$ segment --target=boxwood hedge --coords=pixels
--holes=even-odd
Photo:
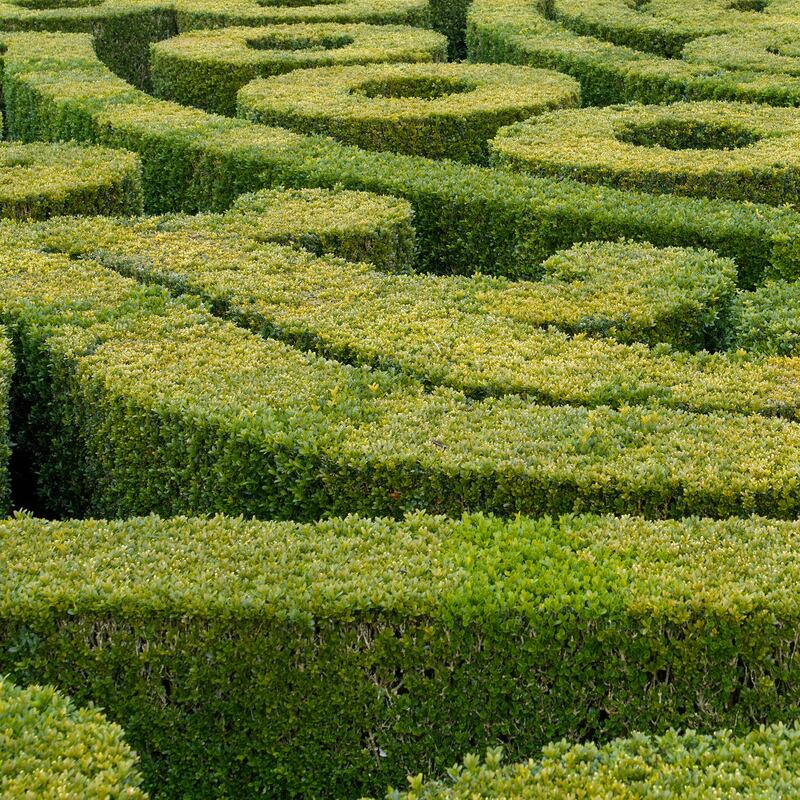
[[[0,515],[5,515],[9,509],[10,499],[10,478],[9,467],[11,452],[9,431],[10,397],[11,387],[14,370],[14,362],[11,343],[4,329],[0,328]]]
[[[147,785],[164,798],[250,797],[264,792],[283,797],[356,797],[400,782],[410,769],[438,775],[464,753],[505,742],[510,759],[523,758],[553,739],[606,739],[644,729],[732,727],[741,734],[759,723],[796,718],[800,704],[800,660],[794,644],[800,613],[795,586],[800,578],[799,523],[759,520],[647,522],[639,518],[585,517],[499,520],[478,515],[453,520],[414,514],[399,522],[351,518],[300,525],[235,518],[49,522],[28,518],[0,522],[0,666],[19,682],[50,681],[82,702],[99,702],[140,754]]]
[[[572,78],[549,71],[503,65],[449,64],[377,64],[298,70],[285,75],[253,81],[238,92],[237,115],[253,121],[293,129],[303,133],[326,133],[343,142],[374,150],[385,150],[431,158],[450,158],[464,161],[485,162],[488,142],[501,126],[553,109],[578,105],[578,85]]]
[[[23,689],[0,676],[0,792],[6,800],[21,798],[107,798],[111,800],[146,800],[147,796],[140,788],[141,778],[136,768],[136,756],[124,742],[119,726],[108,722],[100,712],[93,708],[76,708],[73,703],[50,687],[33,686]]]
[[[800,780],[796,768],[800,753],[800,729],[779,724],[760,728],[742,736],[733,736],[730,731],[720,731],[710,736],[691,731],[681,734],[673,730],[659,736],[641,734],[614,740],[605,745],[587,744],[571,745],[564,741],[544,747],[541,757],[508,766],[501,765],[502,748],[488,750],[484,762],[472,754],[466,757],[463,764],[449,771],[448,780],[423,783],[421,774],[410,778],[408,791],[388,790],[386,800],[471,800],[478,797],[490,800],[513,797],[522,800],[573,800],[576,796],[596,798],[619,798],[631,796],[656,800],[706,800],[710,797],[724,797],[728,800],[746,800],[790,797],[800,792]]]
[[[800,194],[800,122],[796,110],[755,105],[714,102],[697,102],[655,106],[616,106],[552,112],[503,129],[490,145],[494,163],[533,173],[643,191],[720,198],[777,205],[797,205]]]
[[[340,185],[404,197],[413,204],[422,258],[419,266],[436,271],[472,274],[477,270],[512,275],[537,273],[540,262],[557,250],[579,241],[626,237],[666,245],[707,247],[737,260],[741,284],[752,286],[765,277],[795,277],[800,259],[797,215],[781,210],[715,201],[650,196],[516,175],[497,169],[491,170],[388,153],[370,153],[323,138],[300,136],[284,131],[214,116],[155,100],[137,92],[98,63],[87,38],[78,36],[17,35],[5,39],[4,90],[11,134],[24,139],[75,138],[126,147],[140,153],[143,161],[146,205],[149,211],[225,209],[239,193],[271,185],[320,186]]]
[[[328,24],[281,25],[253,28],[227,28],[219,30],[194,31],[154,44],[151,53],[151,73],[155,96],[222,114],[235,115],[237,91],[255,78],[281,74],[301,68],[380,62],[421,62],[446,60],[447,40],[433,31],[405,26]]]

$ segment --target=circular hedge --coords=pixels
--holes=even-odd
[[[59,215],[133,215],[142,213],[142,191],[140,162],[137,156],[129,152],[98,147],[84,147],[72,144],[18,143],[1,143],[0,148],[0,216],[18,219],[38,219]]]
[[[136,769],[136,756],[123,740],[122,730],[93,708],[78,708],[51,687],[32,686],[23,690],[0,676],[0,795],[7,800],[18,798],[97,798],[146,800],[146,794],[139,789],[140,777]]]
[[[387,150],[414,155],[470,161],[485,161],[488,140],[502,126],[551,109],[578,105],[579,89],[573,78],[550,71],[517,66],[454,63],[353,66],[303,70],[250,83],[238,93],[239,114],[254,121],[291,128],[303,132],[328,134],[342,141],[368,149]]]
[[[617,106],[558,111],[503,129],[490,144],[493,163],[532,173],[614,186],[623,189],[768,203],[773,205],[796,204],[800,198],[800,115],[793,109],[711,101],[663,106]]]
[[[706,736],[691,731],[681,734],[671,731],[661,736],[634,735],[628,738],[616,739],[605,745],[556,743],[543,748],[541,759],[501,767],[500,751],[488,751],[484,764],[475,756],[467,756],[463,765],[450,770],[450,780],[423,784],[421,776],[410,778],[410,789],[405,793],[389,790],[388,800],[471,800],[475,798],[514,798],[518,800],[571,800],[575,798],[663,800],[707,800],[712,797],[730,800],[769,800],[797,796],[800,792],[800,729],[778,725],[756,730],[743,737],[735,737],[727,730]]]
[[[329,24],[301,24],[248,28],[244,27],[192,32],[157,43],[152,47],[151,70],[154,92],[161,97],[214,112],[230,115],[235,114],[237,90],[255,78],[282,74],[301,68],[367,63],[447,61],[447,41],[442,35],[426,29],[405,26],[343,25]]]

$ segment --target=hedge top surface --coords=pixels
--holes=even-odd
[[[800,76],[800,19],[794,23],[761,29],[747,29],[731,33],[703,37],[687,43],[683,49],[682,56],[684,60],[704,65],[712,65],[729,70],[741,70],[764,73],[774,73],[789,76]]]
[[[238,114],[259,122],[284,126],[306,132],[328,133],[338,139],[369,149],[393,150],[401,153],[482,161],[488,140],[500,126],[552,109],[578,105],[579,89],[573,78],[554,72],[506,65],[448,63],[327,67],[315,70],[300,70],[284,75],[251,82],[238,92]]]
[[[232,67],[247,65],[257,66],[262,74],[279,74],[296,68],[374,62],[395,62],[442,61],[446,59],[446,38],[431,30],[406,26],[322,23],[309,24],[293,24],[192,31],[152,44],[152,52],[161,57],[169,57],[181,63],[196,62],[207,65],[217,63]]]
[[[175,0],[179,31],[220,27],[243,26],[249,27],[277,23],[320,22],[336,22],[340,23],[357,22],[380,24],[409,24],[423,26],[430,22],[430,10],[427,0],[311,0],[307,2],[272,0]]]
[[[78,708],[51,687],[32,686],[22,689],[0,675],[0,794],[7,800],[18,798],[58,798],[64,800],[146,800],[147,795],[139,788],[141,779],[136,769],[136,756],[123,740],[120,727],[110,722],[95,708]]]
[[[111,17],[123,17],[134,13],[138,14],[150,12],[155,13],[174,10],[174,0],[16,0],[4,0],[0,5],[0,29],[9,30],[56,30],[63,25],[72,30],[79,29],[90,30],[93,24]]]
[[[538,174],[572,178],[593,183],[605,183],[619,188],[715,197],[773,204],[796,204],[800,199],[800,122],[797,110],[746,104],[715,102],[691,102],[660,106],[616,106],[552,112],[503,129],[490,144],[495,163]]]
[[[800,754],[800,729],[779,724],[757,729],[744,736],[735,736],[728,730],[705,736],[692,731],[681,734],[673,730],[659,736],[638,734],[599,746],[594,743],[571,745],[565,741],[544,747],[540,758],[502,767],[500,750],[488,750],[484,764],[475,756],[467,756],[462,765],[450,770],[450,781],[423,783],[422,776],[409,778],[410,788],[404,792],[389,790],[386,800],[473,800],[479,798],[506,800],[573,800],[578,797],[599,800],[707,800],[712,797],[730,800],[780,800],[800,793],[800,775],[796,769]]]

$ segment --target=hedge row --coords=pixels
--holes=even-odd
[[[379,64],[298,70],[286,75],[257,80],[239,90],[236,115],[261,123],[288,128],[304,133],[322,133],[369,150],[385,150],[431,158],[447,158],[471,162],[486,162],[488,140],[493,138],[500,127],[554,109],[575,106],[580,102],[577,81],[553,72],[514,66],[453,64]]]
[[[629,238],[666,245],[707,247],[737,260],[741,284],[753,286],[766,276],[794,278],[800,263],[798,217],[788,211],[712,201],[640,195],[472,167],[387,153],[370,153],[333,143],[330,139],[298,136],[289,132],[213,116],[149,98],[112,75],[97,61],[87,37],[20,35],[5,38],[4,93],[12,136],[25,139],[75,138],[126,147],[140,153],[143,161],[146,204],[148,211],[225,209],[238,194],[271,185],[342,186],[404,197],[413,204],[424,270],[472,274],[479,271],[515,275],[540,273],[539,263],[553,253],[578,241]]]
[[[14,362],[11,345],[5,330],[0,328],[0,516],[5,516],[9,508],[10,502],[10,477],[9,468],[11,453],[9,430],[10,398],[11,387],[14,370]]]
[[[514,395],[475,402],[446,387],[429,392],[403,375],[335,363],[253,335],[124,278],[87,261],[23,250],[9,250],[2,256],[0,316],[11,328],[19,355],[16,376],[18,411],[15,435],[36,476],[41,507],[55,515],[123,516],[152,511],[164,514],[220,512],[268,517],[310,519],[350,512],[396,516],[414,508],[453,514],[472,508],[507,514],[595,510],[656,516],[765,514],[790,518],[800,512],[800,426],[786,420],[734,414],[701,414],[648,406],[550,407]],[[773,391],[791,393],[792,377],[784,388],[774,377],[769,384]]]
[[[734,324],[730,340],[733,347],[774,356],[800,356],[800,284],[781,281],[769,281],[764,285],[752,292],[743,293],[738,297],[732,317]]]
[[[727,800],[780,799],[800,794],[800,776],[796,770],[800,757],[800,728],[778,725],[757,729],[744,736],[734,737],[729,730],[706,736],[691,730],[682,735],[674,730],[660,736],[637,735],[615,740],[603,746],[592,744],[570,745],[565,741],[545,747],[539,759],[501,767],[502,749],[488,750],[484,764],[474,755],[467,756],[462,765],[448,771],[449,780],[423,783],[421,774],[409,779],[410,788],[404,792],[389,789],[386,800],[472,800],[476,797],[501,800],[513,797],[522,800],[572,800],[576,797],[610,800],[634,797],[648,800],[706,800],[710,797],[723,797]]]
[[[79,709],[51,687],[34,686],[22,689],[0,676],[0,792],[5,800],[20,798],[105,798],[109,800],[146,800],[147,796],[140,788],[141,778],[136,769],[136,756],[123,741],[121,729],[93,708]]]
[[[355,797],[401,781],[410,768],[438,776],[462,753],[507,741],[508,756],[519,760],[553,739],[606,739],[644,729],[659,733],[670,727],[733,728],[738,732],[799,714],[800,661],[795,644],[800,615],[795,587],[800,576],[799,523],[763,520],[648,522],[637,518],[587,517],[500,520],[477,515],[454,520],[413,514],[400,522],[351,518],[300,525],[229,518],[48,522],[27,518],[0,522],[0,666],[20,682],[50,681],[82,702],[99,702],[140,754],[146,785],[163,798],[274,797]]]
[[[743,353],[692,356],[663,347],[628,346],[596,338],[568,335],[545,325],[603,336],[635,332],[638,321],[655,340],[672,337],[675,344],[702,343],[726,321],[733,298],[733,265],[706,252],[662,251],[643,245],[588,245],[555,256],[545,264],[551,277],[540,283],[408,275],[387,275],[369,266],[242,242],[242,236],[264,236],[258,215],[235,212],[223,217],[159,218],[123,225],[103,220],[57,222],[33,228],[6,228],[1,231],[9,246],[37,248],[92,259],[136,279],[162,283],[175,291],[199,294],[214,310],[250,330],[346,362],[404,372],[432,386],[449,386],[476,397],[519,393],[543,403],[593,406],[649,405],[705,412],[722,411],[798,418],[796,366],[792,360],[749,358]],[[284,230],[291,226],[291,205],[284,215]],[[585,279],[574,283],[564,281],[582,274]]]
[[[755,105],[711,102],[653,106],[617,106],[553,112],[503,129],[490,146],[494,163],[536,174],[642,191],[720,198],[777,205],[797,205],[800,198],[800,121],[796,109],[773,108]]]
[[[539,5],[522,0],[475,0],[468,10],[467,41],[469,55],[472,60],[526,65],[560,70],[580,81],[583,102],[587,105],[603,105],[631,101],[656,104],[690,99],[695,100],[718,99],[795,106],[800,104],[800,81],[795,74],[756,70],[757,62],[764,49],[763,40],[754,44],[752,69],[728,69],[702,58],[692,59],[666,58],[576,32],[552,17],[552,4]],[[735,45],[741,52],[749,46],[748,41],[739,39]],[[703,3],[705,9],[720,5]]]
[[[281,74],[303,68],[379,62],[421,62],[446,60],[447,40],[433,31],[403,26],[377,25],[295,24],[254,28],[232,28],[187,33],[154,45],[151,52],[151,74],[155,96],[220,114],[235,115],[237,91],[255,78]]]

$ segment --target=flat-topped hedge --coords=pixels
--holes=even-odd
[[[136,768],[136,756],[125,743],[119,726],[108,722],[102,713],[93,708],[76,708],[73,703],[50,687],[33,686],[22,689],[0,675],[0,792],[6,800],[29,798],[107,798],[111,800],[146,800],[147,796],[140,788],[141,778]]]
[[[594,187],[388,153],[370,153],[323,138],[299,136],[285,131],[214,116],[147,97],[111,74],[97,61],[87,37],[22,35],[5,38],[4,93],[11,135],[25,139],[75,138],[128,148],[142,155],[146,205],[149,211],[223,209],[240,193],[268,186],[342,186],[404,197],[413,205],[421,255],[420,268],[472,274],[477,270],[510,275],[537,274],[542,260],[577,241],[627,237],[663,245],[707,247],[737,260],[741,284],[753,286],[766,276],[794,278],[800,261],[797,215],[783,210],[714,201],[648,196]]]
[[[233,116],[236,109],[236,92],[255,78],[282,74],[298,69],[336,65],[390,62],[446,61],[447,41],[442,35],[429,30],[404,26],[325,23],[263,26],[255,28],[227,28],[216,30],[194,31],[154,44],[151,53],[151,75],[156,96],[217,113]]]
[[[795,587],[800,576],[799,523],[748,520],[658,522],[610,517],[499,520],[477,515],[454,520],[412,514],[400,522],[349,518],[302,525],[235,518],[48,522],[27,518],[0,522],[0,667],[21,681],[50,681],[82,702],[93,700],[125,728],[127,738],[140,754],[147,786],[164,798],[276,796],[355,797],[401,783],[409,771],[439,775],[465,753],[506,742],[509,759],[521,759],[556,738],[604,740],[643,729],[732,727],[741,734],[758,724],[796,717],[800,706],[800,661],[793,645],[800,616]]]
[[[389,790],[386,800],[471,800],[476,797],[503,800],[512,797],[521,800],[573,800],[576,796],[622,800],[633,795],[644,800],[705,800],[710,797],[724,797],[728,800],[746,800],[790,797],[800,792],[800,780],[796,768],[800,753],[800,729],[779,724],[759,728],[743,736],[733,736],[728,730],[706,735],[691,731],[681,734],[673,730],[659,737],[639,734],[600,746],[593,744],[570,745],[565,741],[545,747],[540,758],[507,766],[501,764],[502,749],[487,750],[485,762],[473,755],[466,757],[464,763],[448,772],[448,780],[423,783],[421,774],[409,779],[409,788],[405,791]]]
[[[490,145],[494,163],[537,174],[635,190],[797,206],[800,195],[800,122],[796,109],[774,108],[751,104],[696,102],[656,106],[616,106],[552,112],[503,129]]]

